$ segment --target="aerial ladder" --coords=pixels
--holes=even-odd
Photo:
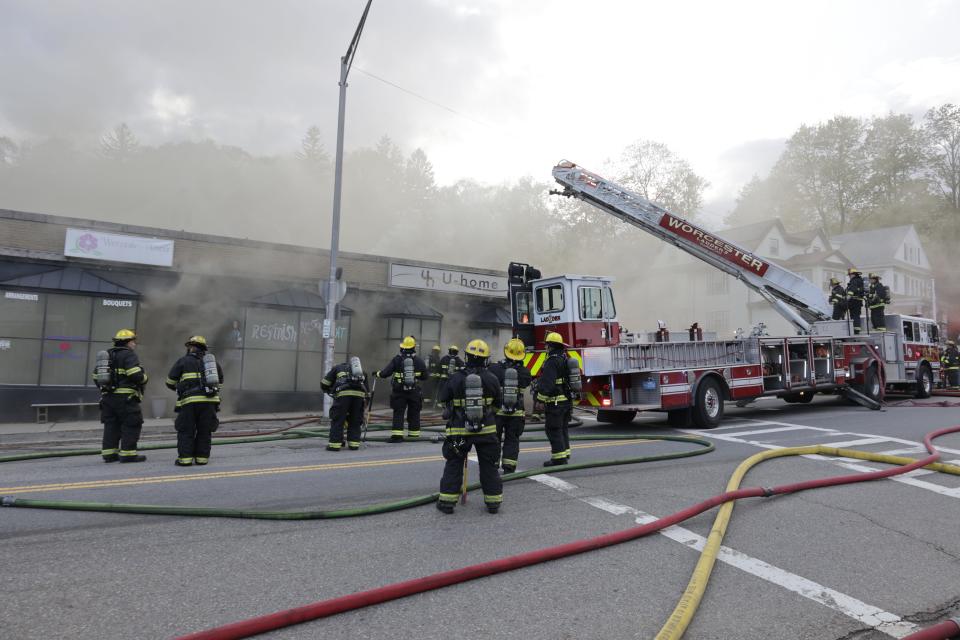
[[[551,193],[577,198],[595,206],[667,242],[738,279],[766,300],[802,334],[814,333],[814,323],[831,318],[831,309],[822,290],[808,280],[739,246],[695,225],[637,194],[580,167],[569,161],[562,161],[553,168],[553,176],[565,189]]]

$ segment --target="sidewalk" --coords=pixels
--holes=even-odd
[[[79,420],[71,421],[40,423],[31,422],[13,423],[0,423],[0,437],[4,436],[22,434],[42,434],[57,435],[72,432],[101,431],[103,427],[99,420]],[[221,421],[236,421],[236,425],[245,425],[244,429],[250,429],[249,422],[270,419],[280,421],[290,420],[307,416],[316,415],[303,412],[293,412],[289,413],[255,414],[234,415],[224,414],[219,415]],[[174,418],[145,418],[143,426],[143,433],[174,433]],[[228,422],[224,427],[230,427]]]

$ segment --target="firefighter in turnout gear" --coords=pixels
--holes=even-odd
[[[133,330],[123,329],[116,333],[113,340],[114,346],[105,352],[99,353],[93,375],[95,382],[101,393],[100,405],[101,421],[104,426],[101,454],[104,462],[143,462],[147,457],[139,454],[137,449],[143,423],[141,404],[143,393],[148,377],[143,369],[135,352],[137,337]]]
[[[167,387],[177,393],[175,428],[177,432],[177,442],[178,456],[175,462],[176,466],[207,465],[210,456],[212,435],[220,425],[217,416],[220,405],[219,389],[224,380],[223,370],[212,354],[208,353],[206,339],[199,335],[193,335],[185,342],[186,354],[175,362],[169,372],[165,383]]]
[[[434,345],[427,359],[427,363],[428,377],[424,385],[424,402],[436,402],[436,397],[438,393],[441,372],[440,365],[441,358],[439,345]]]
[[[463,369],[464,363],[462,359],[458,356],[459,348],[457,345],[450,345],[448,348],[448,354],[441,358],[439,368],[440,371],[439,384],[440,391],[449,379],[455,372]]]
[[[870,322],[870,332],[874,331],[881,332],[885,331],[885,305],[890,304],[889,288],[881,283],[879,274],[870,273],[869,276],[870,283],[866,299],[869,310]]]
[[[425,362],[416,353],[416,340],[411,336],[406,336],[400,344],[400,352],[382,369],[374,374],[380,378],[392,378],[392,389],[390,404],[393,414],[390,442],[402,442],[404,434],[403,423],[405,413],[408,426],[408,434],[410,438],[420,438],[420,417],[423,401],[421,381],[425,379],[427,371]]]
[[[496,376],[485,367],[490,351],[486,342],[476,339],[467,344],[465,369],[455,373],[440,392],[440,400],[445,402],[447,423],[442,452],[446,461],[440,485],[440,493],[436,508],[447,514],[452,514],[463,484],[464,465],[471,447],[475,447],[478,461],[480,482],[488,512],[497,513],[502,502],[502,483],[497,469],[500,453],[495,416],[495,410],[500,406],[501,389]]]
[[[566,352],[567,346],[557,332],[548,332],[545,338],[548,355],[541,369],[537,384],[537,399],[544,404],[545,420],[545,429],[551,448],[551,457],[543,466],[553,466],[567,464],[571,455],[568,429],[572,414],[572,403],[573,395],[569,382],[569,369]]]
[[[952,389],[956,389],[960,388],[960,352],[957,347],[956,342],[948,339],[946,348],[943,352],[940,359],[942,375],[946,382],[947,388]]]
[[[321,382],[321,387],[324,392],[331,395],[334,399],[330,412],[331,427],[329,433],[329,441],[326,449],[332,451],[341,451],[344,439],[344,425],[347,424],[346,444],[349,450],[360,450],[365,401],[368,397],[367,376],[362,370],[359,358],[353,357],[346,362],[336,365],[326,374]]]
[[[840,283],[839,279],[833,277],[830,279],[831,289],[829,301],[833,306],[832,320],[842,320],[846,314],[847,308],[847,300],[846,291]]]
[[[519,440],[525,428],[525,417],[524,394],[531,384],[531,374],[523,364],[525,353],[525,344],[518,338],[512,338],[504,348],[505,359],[490,366],[489,371],[495,375],[502,389],[503,396],[501,406],[496,413],[497,435],[502,447],[502,453],[500,463],[504,472],[509,473],[516,471],[519,454]]]
[[[848,271],[849,280],[846,289],[848,311],[854,327],[854,333],[857,334],[861,333],[861,324],[862,320],[861,315],[864,298],[864,285],[862,277],[862,272],[858,269],[851,267]]]

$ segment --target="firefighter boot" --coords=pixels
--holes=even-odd
[[[498,514],[500,505],[498,504],[489,504],[487,505],[486,506],[487,512],[491,514]]]
[[[543,465],[544,467],[548,467],[564,465],[568,464],[568,460],[565,458],[558,459],[552,459],[544,462]]]
[[[436,504],[436,508],[440,511],[445,514],[454,514],[454,505],[448,502],[438,501]]]
[[[146,456],[141,454],[139,455],[126,455],[118,457],[121,463],[127,463],[142,462],[146,460]]]
[[[120,456],[116,453],[112,453],[112,454],[103,455],[103,460],[105,463],[114,462],[118,460]]]
[[[341,446],[332,444],[328,444],[326,447],[327,452],[328,451],[333,451],[338,452],[341,450]]]
[[[512,465],[503,465],[502,468],[504,474],[514,473],[516,471],[516,467]]]
[[[194,458],[177,458],[174,464],[177,466],[192,466],[194,462]]]
[[[390,443],[396,443],[403,442],[404,440],[403,436],[397,435],[391,435],[391,436],[388,441]]]

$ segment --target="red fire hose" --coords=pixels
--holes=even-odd
[[[753,487],[724,493],[650,523],[622,531],[520,554],[330,599],[245,620],[182,636],[177,640],[231,640],[249,637],[288,626],[333,615],[483,577],[574,555],[637,539],[688,519],[731,500],[789,494],[809,489],[856,483],[903,474],[936,462],[940,456],[931,443],[933,439],[949,433],[960,432],[960,425],[935,431],[926,435],[923,442],[930,455],[907,465],[871,472],[806,481],[771,488]],[[909,636],[908,640],[945,640],[960,631],[960,626],[954,621],[948,621]]]

